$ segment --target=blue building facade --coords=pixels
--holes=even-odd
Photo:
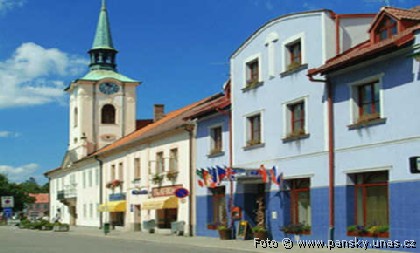
[[[379,239],[403,242],[420,238],[420,218],[415,213],[420,206],[420,202],[417,197],[420,193],[420,171],[416,169],[420,146],[420,123],[415,116],[420,112],[417,95],[420,90],[420,60],[413,57],[420,42],[420,13],[416,10],[403,10],[386,6],[375,18],[369,30],[369,40],[332,59],[326,64],[315,70],[310,71],[311,75],[322,74],[324,79],[331,85],[333,102],[335,170],[335,239],[351,239],[356,235],[367,240]],[[410,248],[399,246],[398,250],[420,252],[419,248]]]
[[[329,232],[328,181],[328,150],[327,105],[323,102],[326,98],[326,88],[321,84],[315,84],[308,79],[307,74],[308,69],[322,65],[327,59],[368,37],[364,34],[373,15],[348,16],[343,21],[329,9],[308,12],[286,15],[270,21],[249,37],[231,56],[232,108],[233,168],[242,172],[235,174],[234,189],[234,206],[240,208],[242,216],[235,223],[236,228],[241,220],[248,221],[249,230],[253,227],[263,227],[267,229],[268,236],[277,240],[287,237],[292,237],[296,232],[302,238],[325,239]]]
[[[196,132],[196,158],[197,176],[196,199],[196,235],[201,236],[218,237],[218,231],[217,229],[219,225],[227,225],[228,221],[228,207],[231,203],[231,199],[230,182],[225,175],[227,167],[230,166],[230,102],[230,82],[225,83],[225,94],[218,94],[208,103],[202,106],[200,110],[195,112],[190,118],[195,120],[197,129]],[[218,171],[211,176],[211,172]],[[217,180],[213,180],[216,174]]]

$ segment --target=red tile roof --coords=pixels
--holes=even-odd
[[[29,193],[30,198],[31,197],[34,197],[35,198],[35,202],[33,203],[49,203],[49,194],[47,193]]]
[[[328,60],[325,64],[320,67],[316,69],[311,69],[308,71],[308,75],[324,74],[329,72],[347,67],[358,63],[363,61],[367,59],[373,58],[381,55],[385,52],[391,51],[401,47],[414,40],[413,32],[420,29],[420,25],[416,25],[416,26],[409,28],[390,38],[376,43],[371,43],[370,40],[364,42],[346,51],[339,55]]]
[[[365,41],[350,49],[330,59],[322,66],[316,69],[310,69],[307,74],[310,76],[318,74],[323,74],[353,65],[365,60],[373,58],[401,47],[413,41],[414,37],[413,33],[420,28],[420,6],[410,9],[401,9],[393,7],[383,7],[380,12],[373,21],[370,30],[377,25],[375,24],[380,21],[384,15],[389,15],[399,20],[409,20],[414,21],[414,26],[407,28],[390,38],[375,43],[370,40]]]
[[[229,97],[225,95],[221,94],[218,94],[218,97],[211,101],[209,101],[201,106],[196,107],[187,114],[186,118],[190,118],[189,119],[201,117],[216,112],[220,110],[224,110],[225,109],[231,105],[231,101]]]
[[[403,9],[392,7],[383,7],[381,10],[372,22],[372,24],[369,30],[370,32],[372,28],[376,27],[376,24],[381,20],[384,15],[389,15],[397,20],[403,20],[420,21],[420,6],[418,6],[411,9]]]

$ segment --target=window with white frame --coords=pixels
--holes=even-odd
[[[283,51],[283,72],[290,72],[288,71],[294,72],[294,70],[300,70],[305,63],[305,51],[304,47],[305,43],[305,39],[304,32],[290,37],[285,40],[282,44],[283,48],[282,53]]]
[[[141,162],[140,158],[134,158],[134,178],[135,180],[139,180],[141,177]]]
[[[164,160],[163,156],[163,152],[157,152],[156,155],[156,165],[155,170],[156,174],[159,174],[163,172],[164,170],[165,172]]]
[[[298,67],[302,64],[301,42],[301,40],[299,39],[295,41],[291,43],[290,43],[286,46],[287,48],[287,70],[292,70]]]
[[[125,180],[124,179],[124,167],[122,162],[120,163],[119,164],[119,178],[117,178],[121,181]]]
[[[115,164],[113,164],[112,166],[111,164],[110,176],[110,180],[112,180],[116,179],[116,171]]]
[[[88,174],[89,178],[88,183],[89,181],[89,187],[92,187],[93,183],[93,171],[91,170],[89,170]]]
[[[352,114],[353,118],[352,123],[355,124],[360,124],[372,121],[381,118],[381,92],[380,83],[379,79],[373,79],[371,80],[351,85],[352,101],[352,108],[353,112]]]
[[[178,149],[176,148],[170,150],[169,167],[169,171],[178,171]]]
[[[82,174],[83,176],[83,188],[86,188],[87,186],[86,180],[87,176],[87,172],[85,171],[84,170]]]
[[[250,87],[255,85],[259,83],[259,77],[260,69],[259,59],[257,58],[255,59],[250,61],[246,63],[246,87]]]
[[[95,172],[95,179],[96,185],[99,185],[99,175],[100,177],[99,173],[99,169],[96,169]]]
[[[249,146],[260,144],[262,135],[261,134],[261,114],[254,114],[256,115],[249,116],[246,118],[247,132],[247,140],[246,145]]]
[[[303,100],[299,100],[299,101],[287,104],[287,116],[288,114],[287,120],[288,128],[287,126],[288,131],[287,135],[288,137],[293,136],[298,136],[303,135],[306,133],[305,124],[306,119],[305,110],[305,101]]]
[[[93,218],[93,206],[92,202],[89,206],[89,217],[92,218]]]
[[[210,128],[210,135],[211,139],[210,148],[210,154],[216,154],[222,152],[222,126],[215,126]]]

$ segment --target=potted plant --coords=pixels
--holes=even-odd
[[[292,71],[300,67],[301,65],[301,63],[297,62],[294,62],[290,63],[287,67],[287,71]]]
[[[225,225],[219,225],[218,228],[219,236],[221,240],[231,240],[233,238],[232,233],[233,230]]]
[[[347,234],[351,236],[362,236],[368,234],[368,230],[363,226],[352,225],[352,226],[347,227]]]
[[[252,140],[248,140],[247,142],[247,146],[251,146],[260,144],[261,143],[260,140],[256,140],[254,139]]]
[[[268,238],[267,233],[267,229],[265,227],[261,226],[257,226],[259,225],[255,226],[252,229],[253,234],[254,238],[257,238],[261,240],[266,240]]]
[[[158,184],[160,185],[162,183],[163,179],[163,175],[159,174],[160,173],[155,173],[152,179],[152,180],[154,184]]]
[[[110,189],[114,189],[115,187],[122,186],[123,181],[118,179],[115,179],[111,181],[106,184],[106,187]]]
[[[167,179],[171,181],[175,181],[177,177],[178,173],[178,171],[172,170],[170,171],[168,171],[166,175]]]
[[[259,81],[255,79],[256,80],[248,80],[246,84],[246,89],[252,89],[257,87],[259,83]]]
[[[309,234],[311,230],[311,227],[307,225],[302,224],[298,223],[300,224],[292,224],[285,226],[281,227],[280,230],[287,234]]]
[[[56,222],[55,224],[54,222],[53,231],[56,232],[68,232],[70,227],[69,225],[64,223]]]

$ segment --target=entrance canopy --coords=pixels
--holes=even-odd
[[[178,208],[178,198],[176,197],[161,197],[159,198],[154,198],[143,201],[141,205],[142,210],[162,209]]]
[[[126,210],[126,202],[125,200],[123,201],[114,201],[108,202],[99,206],[98,210],[101,212],[125,212]]]

